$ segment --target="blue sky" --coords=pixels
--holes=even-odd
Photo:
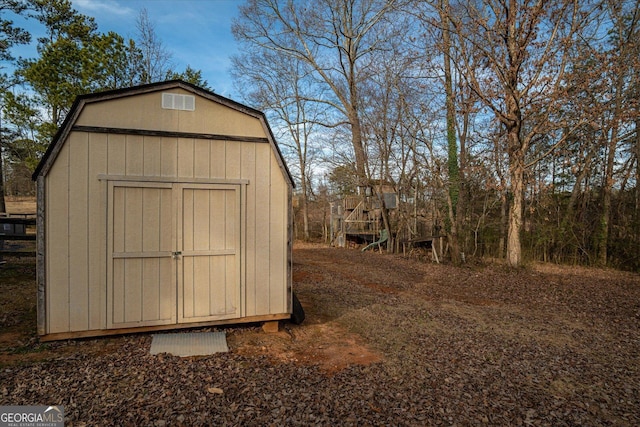
[[[175,71],[183,71],[189,64],[192,68],[201,70],[204,79],[215,92],[233,99],[239,98],[234,92],[229,70],[231,55],[238,52],[230,29],[232,19],[237,16],[240,0],[72,0],[73,7],[79,12],[95,18],[100,32],[114,31],[126,38],[136,38],[136,20],[142,8],[146,8],[157,35],[171,55]],[[40,24],[34,20],[23,22],[16,19],[16,24],[21,25],[32,33],[34,41],[31,46],[13,50],[14,54],[26,57],[36,56],[35,41],[43,31]]]

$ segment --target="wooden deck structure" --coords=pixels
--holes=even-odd
[[[349,195],[333,203],[331,207],[331,243],[335,246],[343,247],[352,242],[358,244],[369,244],[379,239],[384,226],[382,209],[394,210],[397,206],[397,196],[393,189],[390,185],[381,185],[377,184],[375,190],[379,195],[374,195],[374,188],[365,186],[359,188],[359,195]]]
[[[28,228],[36,227],[36,218],[35,214],[0,214],[0,264],[5,262],[3,256],[24,257],[35,257],[36,253],[35,249],[16,249],[7,247],[5,242],[18,241],[22,242],[27,241],[36,241],[36,234],[28,232]]]

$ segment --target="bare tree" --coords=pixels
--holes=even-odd
[[[303,235],[305,240],[310,239],[308,203],[311,192],[310,182],[312,153],[314,149],[312,145],[312,135],[316,126],[320,121],[325,109],[321,104],[308,100],[315,89],[314,84],[309,75],[310,71],[309,66],[295,58],[276,51],[263,50],[237,56],[231,59],[234,65],[233,74],[239,89],[261,109],[274,116],[277,128],[284,132],[280,142],[293,155],[298,175],[301,192],[300,205],[303,222]]]
[[[346,120],[350,127],[357,174],[363,181],[366,177],[367,158],[362,127],[362,111],[360,85],[367,77],[367,66],[373,61],[374,53],[386,43],[383,22],[393,10],[398,0],[364,0],[360,1],[344,0],[319,0],[315,2],[304,2],[269,0],[249,0],[240,9],[239,18],[233,23],[232,30],[236,38],[243,43],[282,53],[295,58],[309,65],[314,72],[315,78],[328,87],[330,95],[321,96],[318,100],[331,106]]]
[[[171,64],[172,54],[158,37],[155,30],[155,25],[150,19],[146,8],[142,8],[136,21],[137,37],[137,46],[142,54],[142,83],[150,83],[164,80],[167,75],[171,70]]]
[[[459,241],[459,230],[462,226],[461,222],[464,205],[464,200],[461,200],[461,172],[463,175],[465,170],[461,170],[458,158],[456,103],[453,88],[453,79],[451,65],[452,44],[450,30],[450,7],[449,0],[441,0],[439,7],[439,16],[443,26],[442,31],[442,44],[445,100],[446,108],[446,119],[447,149],[448,157],[447,161],[449,182],[448,200],[448,211],[449,225],[448,230],[452,261],[456,264],[461,263],[461,253]],[[461,145],[461,160],[464,161],[464,145]]]
[[[602,212],[599,227],[596,236],[597,241],[598,261],[599,265],[606,265],[608,256],[609,233],[612,204],[612,193],[615,181],[614,175],[616,159],[619,155],[619,149],[625,124],[633,121],[629,114],[637,114],[637,110],[627,110],[629,103],[628,95],[632,90],[634,72],[639,67],[637,46],[639,33],[640,4],[638,0],[628,3],[610,0],[604,2],[611,18],[611,44],[609,52],[604,55],[607,85],[608,89],[601,99],[607,108],[607,112],[601,116],[601,135],[603,139],[606,155],[606,160],[602,192]]]
[[[559,110],[557,106],[564,98],[563,80],[568,58],[568,48],[582,18],[577,0],[556,0],[552,1],[536,0],[481,0],[457,5],[455,13],[450,15],[453,30],[461,40],[459,45],[460,71],[467,83],[503,126],[506,134],[506,149],[509,159],[509,173],[511,196],[507,242],[507,259],[510,265],[517,266],[522,263],[521,236],[523,225],[523,217],[525,182],[525,171],[537,161],[535,143],[538,136],[565,124],[560,121],[554,121],[553,113]],[[538,153],[542,156],[549,153]]]

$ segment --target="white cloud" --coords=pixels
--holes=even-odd
[[[107,14],[121,16],[128,16],[139,13],[137,11],[129,7],[124,6],[118,2],[110,0],[73,0],[73,6],[80,12],[90,16],[96,16],[99,14]]]

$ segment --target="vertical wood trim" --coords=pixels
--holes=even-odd
[[[287,226],[287,273],[286,278],[287,290],[286,294],[287,298],[287,313],[293,313],[293,283],[292,279],[293,257],[293,215],[292,192],[292,188],[290,185],[286,185],[287,189],[287,207],[286,214],[287,218],[285,219]]]
[[[175,237],[175,251],[180,251],[184,250],[183,241],[183,231],[182,227],[183,221],[183,197],[184,185],[180,184],[173,184],[173,210],[175,213],[175,220],[172,233]],[[174,263],[176,270],[176,286],[177,320],[179,324],[181,319],[184,319],[184,299],[183,295],[184,289],[184,275],[183,271],[184,267],[183,257],[178,256]]]
[[[113,312],[114,307],[113,290],[114,277],[113,272],[113,259],[112,255],[114,251],[113,242],[113,218],[114,214],[113,210],[114,194],[114,182],[108,182],[107,187],[107,246],[107,270],[106,275],[107,279],[106,294],[106,312],[107,328],[112,328],[114,323]]]
[[[102,225],[101,230],[104,234],[104,239],[102,240],[101,257],[101,263],[102,267],[101,271],[102,283],[100,290],[101,306],[100,305],[101,328],[108,328],[108,307],[107,298],[109,286],[108,273],[110,266],[109,260],[111,254],[108,250],[108,242],[112,241],[112,236],[109,232],[109,210],[111,205],[109,203],[109,187],[107,181],[101,181],[100,188],[102,189],[101,198],[104,204],[102,207]],[[108,158],[106,161],[106,165],[108,165]]]
[[[43,335],[47,333],[46,290],[47,286],[46,275],[46,244],[45,235],[46,213],[45,204],[46,200],[45,179],[43,175],[39,175],[36,184],[36,223],[36,233],[37,237],[36,250],[37,303],[37,331],[39,335]]]
[[[239,293],[240,317],[245,317],[246,315],[245,301],[246,287],[246,264],[247,242],[247,237],[246,226],[247,222],[246,217],[247,195],[247,190],[245,185],[240,185],[238,189],[239,195],[239,202],[238,209],[240,209],[240,222],[238,226],[239,230],[239,243],[240,245],[238,249],[239,263],[239,270],[240,286]]]
[[[244,311],[242,302],[243,286],[242,266],[244,257],[242,252],[244,247],[243,240],[244,231],[242,227],[243,222],[243,211],[244,204],[243,200],[244,186],[236,186],[236,189],[234,193],[235,201],[235,205],[233,215],[233,222],[235,229],[234,243],[236,251],[234,268],[235,280],[236,283],[233,285],[238,287],[235,291],[235,295],[233,299],[233,305],[235,306],[238,317],[242,317]]]

